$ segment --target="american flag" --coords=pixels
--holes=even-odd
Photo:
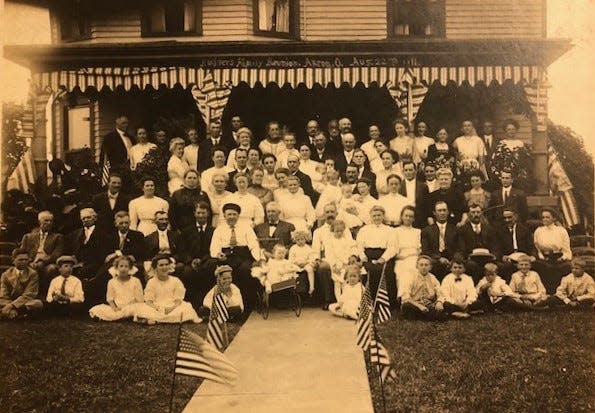
[[[396,372],[391,363],[389,355],[381,340],[379,336],[376,335],[370,342],[370,360],[373,365],[375,365],[379,372],[381,377],[382,383],[386,383],[396,379]]]
[[[207,125],[211,122],[220,120],[230,95],[232,86],[227,82],[220,84],[215,80],[212,71],[208,71],[203,78],[202,87],[200,88],[196,85],[192,88],[191,92],[195,101],[204,120]]]
[[[233,385],[236,381],[238,377],[238,372],[234,366],[227,357],[199,336],[199,335],[182,328],[180,334],[176,355],[175,370],[176,374],[199,377],[223,384]]]
[[[229,318],[229,316],[223,296],[219,291],[214,294],[211,310],[210,318],[207,329],[207,341],[215,346],[219,349],[224,349],[228,344],[226,330],[226,323]]]
[[[27,148],[22,155],[15,169],[8,178],[7,186],[7,190],[16,189],[24,193],[29,193],[32,187],[35,183],[37,177],[33,158],[31,148]]]
[[[374,305],[375,307],[376,319],[378,323],[382,323],[391,319],[391,314],[387,286],[386,278],[385,274],[386,264],[385,264],[382,271],[381,278],[377,292]]]
[[[372,335],[372,324],[373,320],[372,301],[369,289],[369,286],[365,286],[359,306],[359,312],[357,322],[357,345],[365,351],[369,348]]]
[[[102,166],[101,177],[101,186],[106,186],[109,181],[109,177],[111,165],[106,155]]]
[[[579,211],[573,193],[573,185],[562,165],[557,152],[552,145],[548,145],[548,174],[550,186],[553,193],[559,195],[561,209],[566,225],[570,227],[579,224],[581,220]]]

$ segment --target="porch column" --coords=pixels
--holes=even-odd
[[[530,84],[524,86],[527,99],[531,107],[533,113],[531,115],[532,131],[533,137],[532,142],[533,150],[532,154],[533,162],[533,171],[535,183],[535,195],[549,195],[548,168],[547,135],[547,92],[548,84],[543,80],[538,80],[537,82]]]

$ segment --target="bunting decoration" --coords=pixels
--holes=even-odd
[[[201,89],[196,84],[192,87],[191,92],[204,121],[208,125],[212,122],[220,120],[231,93],[232,86],[229,81],[222,84],[216,82],[211,71],[210,71],[205,75]]]

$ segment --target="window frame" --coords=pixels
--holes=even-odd
[[[253,19],[253,34],[256,36],[279,38],[291,40],[299,40],[300,34],[300,25],[299,0],[288,0],[290,9],[289,12],[289,33],[263,30],[259,29],[259,0],[253,0],[253,11],[252,15]]]
[[[193,0],[195,7],[195,30],[190,32],[173,32],[169,31],[159,32],[154,32],[150,30],[151,25],[150,16],[151,7],[155,4],[171,2],[173,0],[149,0],[145,5],[144,3],[141,12],[141,37],[182,37],[203,36],[203,0]],[[183,4],[184,0],[176,0]]]
[[[57,3],[56,16],[59,23],[59,27],[58,34],[60,41],[65,43],[91,39],[91,5],[89,1],[85,0],[81,0],[83,7],[76,7],[75,2],[78,0],[64,0]],[[64,31],[67,22],[71,28],[75,22],[80,26],[82,25],[86,30],[83,34],[79,32],[76,36],[65,36]]]
[[[395,18],[395,8],[397,2],[402,2],[405,0],[387,0],[387,39],[427,39],[446,38],[446,0],[436,0],[436,2],[441,4],[440,11],[440,25],[436,28],[437,30],[436,34],[428,35],[411,35],[413,34],[405,35],[395,34],[394,27],[396,23]]]

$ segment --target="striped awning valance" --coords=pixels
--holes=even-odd
[[[517,83],[531,83],[542,80],[545,75],[543,69],[537,66],[471,66],[467,67],[415,67],[411,68],[383,67],[304,68],[238,68],[210,69],[186,67],[97,67],[49,72],[33,73],[33,85],[41,90],[56,91],[60,89],[70,91],[77,87],[84,91],[90,87],[100,90],[106,87],[112,90],[120,86],[129,91],[134,85],[142,89],[149,86],[156,88],[163,84],[169,87],[179,84],[185,88],[193,84],[202,84],[207,73],[211,72],[215,81],[219,83],[230,82],[233,86],[245,81],[251,87],[258,83],[264,85],[275,83],[281,86],[288,84],[296,88],[300,83],[311,89],[316,84],[324,86],[332,83],[337,86],[345,82],[351,85],[361,82],[366,86],[375,83],[382,87],[389,82],[393,84],[401,82],[407,70],[411,73],[416,83],[431,84],[438,81],[445,85],[451,81],[461,85],[465,81],[473,86],[481,81],[488,85],[494,81],[500,84],[507,80]]]

